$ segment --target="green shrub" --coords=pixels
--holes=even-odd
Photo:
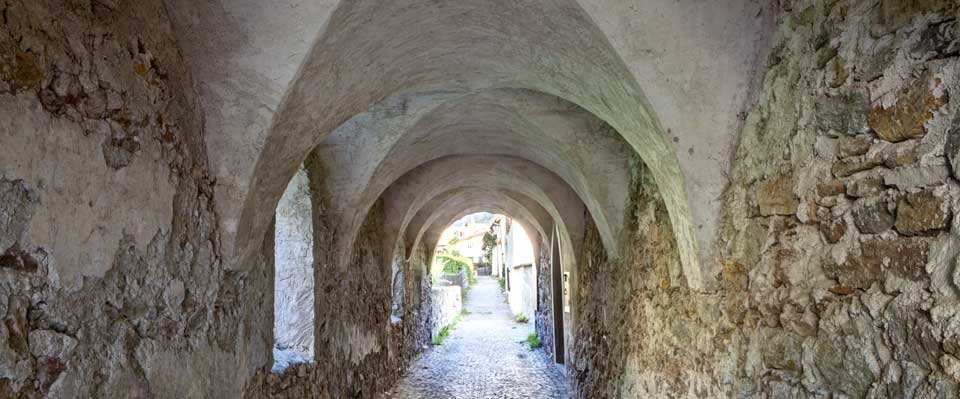
[[[538,336],[534,333],[530,333],[527,338],[526,341],[529,346],[531,350],[534,349],[538,348],[542,346],[542,343]]]
[[[442,273],[448,275],[454,275],[459,274],[461,270],[465,271],[466,276],[469,284],[475,284],[476,280],[473,274],[473,262],[468,258],[452,254],[437,254],[437,259],[442,266]]]
[[[515,322],[520,323],[526,323],[530,320],[525,315],[521,314],[516,316],[515,317]]]

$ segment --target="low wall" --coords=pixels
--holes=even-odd
[[[469,282],[465,271],[461,270],[458,274],[453,275],[445,274],[440,276],[442,282],[446,283],[450,285],[459,286],[461,290],[465,290],[469,287]]]
[[[452,322],[462,311],[462,306],[461,287],[454,285],[448,286],[439,286],[431,288],[431,319],[432,323],[431,328],[431,338],[436,337],[441,329]]]

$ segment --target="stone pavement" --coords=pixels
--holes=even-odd
[[[465,307],[471,313],[462,319],[450,336],[439,346],[432,347],[413,363],[405,378],[386,397],[396,399],[544,399],[567,398],[567,385],[561,370],[546,355],[542,349],[530,350],[525,341],[526,337],[534,331],[532,322],[522,324],[514,322],[512,315],[496,280],[491,277],[478,277],[478,282],[469,292]]]

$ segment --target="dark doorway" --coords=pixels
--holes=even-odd
[[[564,321],[563,274],[560,250],[559,234],[555,228],[551,238],[552,246],[551,258],[553,302],[554,324],[554,338],[555,346],[554,351],[556,363],[564,364],[565,355],[564,334]]]

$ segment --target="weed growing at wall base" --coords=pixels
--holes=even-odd
[[[459,315],[449,324],[441,328],[437,336],[432,339],[432,345],[441,345],[446,338],[448,338],[452,331],[455,330],[456,326],[461,320],[463,316],[470,313],[464,308]]]
[[[542,343],[538,336],[534,333],[530,333],[527,338],[526,342],[529,346],[531,350],[534,349],[538,348],[542,346]]]

